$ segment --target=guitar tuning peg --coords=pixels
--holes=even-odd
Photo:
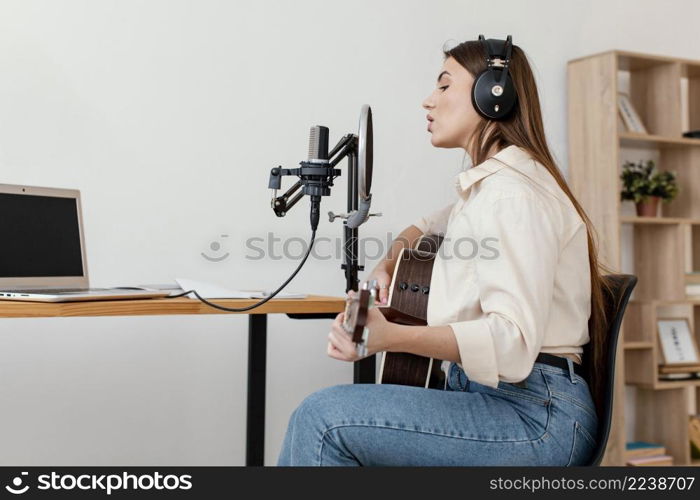
[[[378,299],[378,280],[374,279],[368,284],[368,285],[370,293],[371,299],[372,297],[372,303]]]

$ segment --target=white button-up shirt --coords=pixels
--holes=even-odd
[[[538,353],[582,353],[582,346],[589,341],[588,324],[591,307],[591,288],[586,226],[571,202],[549,172],[522,149],[512,144],[483,162],[460,173],[455,180],[459,200],[413,223],[425,234],[444,234],[444,241],[434,262],[427,311],[428,326],[450,325],[455,335],[461,360],[459,364],[470,379],[487,386],[497,387],[499,381],[518,382],[529,376]]]

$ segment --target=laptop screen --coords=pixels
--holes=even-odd
[[[83,275],[78,208],[75,198],[0,193],[0,278],[45,277],[79,277]]]

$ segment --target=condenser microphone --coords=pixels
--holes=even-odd
[[[324,171],[320,174],[303,176],[304,192],[310,195],[311,210],[310,211],[310,221],[313,232],[315,231],[318,225],[320,217],[320,204],[322,194],[331,194],[328,185],[328,178],[329,172],[325,171],[329,164],[328,155],[328,141],[329,131],[328,127],[317,125],[310,128],[308,159],[307,163],[315,166]]]
[[[328,163],[328,143],[329,131],[328,127],[318,125],[311,127],[310,132],[309,142],[308,161],[314,163]]]

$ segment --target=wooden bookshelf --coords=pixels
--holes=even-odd
[[[639,280],[624,318],[617,357],[615,399],[611,432],[603,465],[623,465],[627,431],[625,414],[625,385],[636,387],[634,439],[663,443],[676,465],[691,465],[687,419],[694,392],[696,404],[695,413],[700,413],[700,380],[660,381],[656,376],[660,357],[655,320],[662,317],[686,317],[700,343],[700,300],[686,298],[684,273],[700,270],[700,140],[682,137],[683,131],[700,129],[700,61],[623,51],[610,51],[570,61],[568,65],[569,181],[572,189],[596,227],[601,260],[613,270],[636,274]],[[661,204],[660,217],[636,217],[629,202],[620,202],[622,160],[637,155],[636,160],[655,159],[658,169],[676,171],[680,189],[677,198],[668,204]],[[648,133],[642,134],[623,130],[618,119],[617,91],[627,92]]]

